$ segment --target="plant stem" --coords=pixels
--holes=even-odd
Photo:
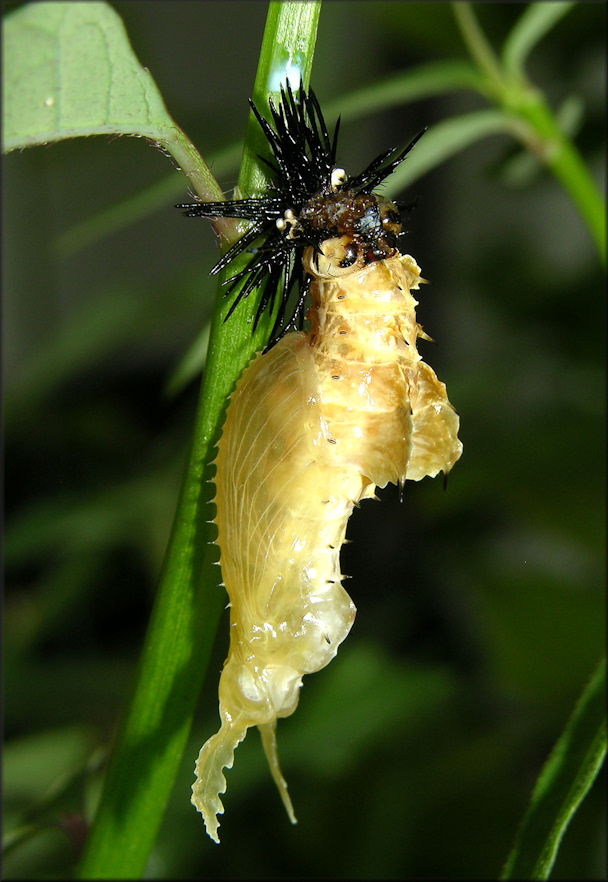
[[[477,63],[481,69],[500,91],[502,87],[503,77],[500,63],[478,22],[470,3],[466,2],[453,2],[452,7],[455,18],[464,40],[472,57]]]
[[[540,92],[529,86],[509,96],[509,109],[517,113],[518,118],[526,121],[529,134],[524,134],[522,139],[527,148],[538,155],[560,182],[571,198],[583,219],[595,243],[604,267],[606,263],[606,215],[605,204],[580,154],[573,143],[561,132],[556,119]]]
[[[598,666],[580,698],[562,734],[550,754],[537,780],[529,805],[516,836],[513,848],[501,875],[500,879],[547,879],[553,866],[561,840],[569,823],[602,767],[606,752],[606,713],[605,709],[606,663],[604,658]]]
[[[587,168],[575,146],[561,131],[555,117],[543,96],[526,78],[521,66],[526,55],[537,40],[545,33],[549,26],[569,10],[570,4],[563,4],[564,10],[550,8],[548,15],[544,12],[524,14],[507,39],[504,54],[512,69],[503,68],[481,29],[470,4],[463,2],[452,3],[454,15],[470,53],[487,81],[479,91],[504,108],[513,118],[513,131],[527,149],[534,153],[546,164],[568,193],[584,221],[595,243],[604,267],[606,263],[606,215],[605,204]],[[526,29],[531,21],[535,28],[529,34]]]
[[[237,376],[260,343],[260,333],[253,340],[248,320],[257,306],[251,296],[234,313],[240,319],[225,326],[222,319],[227,305],[218,297],[190,454],[178,507],[163,567],[158,592],[139,667],[134,694],[117,739],[107,774],[99,808],[78,871],[80,878],[137,878],[142,874],[158,831],[187,738],[220,615],[226,601],[224,592],[218,588],[217,548],[212,544],[215,534],[210,465],[227,397]],[[312,62],[320,4],[314,3],[272,3],[269,11],[255,89],[272,93],[277,87],[271,80],[297,58],[306,84]],[[256,164],[250,158],[238,182],[245,192],[253,190]],[[250,143],[245,155],[255,153]]]

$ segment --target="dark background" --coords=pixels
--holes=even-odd
[[[419,320],[438,344],[421,343],[422,356],[436,369],[460,415],[464,452],[443,491],[440,479],[407,486],[403,505],[391,486],[354,514],[341,560],[358,613],[352,632],[327,670],[305,680],[298,712],[278,725],[279,752],[300,825],[291,828],[277,796],[255,731],[239,748],[228,782],[219,849],[211,843],[188,799],[198,747],[217,727],[217,680],[228,642],[227,618],[221,623],[196,722],[149,867],[148,877],[496,878],[539,772],[604,646],[605,422],[605,283],[590,236],[562,188],[547,172],[525,162],[507,137],[491,137],[474,145],[417,181],[402,199],[419,198],[404,244],[432,283],[420,292]],[[209,223],[184,219],[172,206],[188,194],[179,184],[157,209],[66,257],[57,250],[65,231],[164,178],[180,179],[166,158],[140,140],[91,138],[11,154],[4,162],[3,338],[6,471],[5,590],[5,827],[32,820],[39,832],[7,857],[5,877],[64,876],[74,858],[69,833],[78,835],[77,814],[92,807],[99,788],[98,768],[129,694],[177,498],[198,391],[198,379],[171,395],[168,380],[209,317],[215,287],[206,274],[218,256]],[[172,115],[206,157],[242,138],[266,13],[266,3],[116,3],[141,63],[150,69]],[[424,62],[466,55],[448,4],[334,2],[323,5],[312,82],[322,106],[366,84]],[[552,105],[581,113],[576,142],[600,186],[604,184],[605,104],[605,4],[579,4],[537,46],[526,69]],[[485,105],[476,95],[456,93],[343,124],[339,162],[355,174],[382,150],[405,143],[424,126]],[[556,878],[593,878],[604,874],[604,793],[598,781],[567,831],[554,873]],[[524,7],[499,3],[476,7],[482,26],[497,49]],[[220,180],[226,191],[236,183],[237,168]]]

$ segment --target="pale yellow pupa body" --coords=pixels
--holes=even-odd
[[[208,834],[217,843],[218,818],[224,809],[219,796],[227,788],[222,768],[231,768],[235,749],[251,725],[259,727],[270,768],[292,823],[296,820],[277,757],[275,733],[277,719],[291,714],[297,706],[303,675],[320,670],[331,660],[353,624],[356,608],[341,584],[339,554],[353,505],[375,494],[375,488],[448,472],[461,454],[458,417],[447,398],[446,388],[417,352],[417,338],[424,335],[416,320],[413,290],[419,287],[420,271],[412,256],[402,255],[345,270],[333,254],[340,254],[340,240],[325,241],[321,261],[309,248],[303,264],[312,277],[311,331],[290,333],[268,352],[257,356],[244,371],[231,398],[216,460],[217,522],[223,580],[230,599],[230,648],[219,683],[221,729],[203,745],[198,758],[192,801],[203,816]]]

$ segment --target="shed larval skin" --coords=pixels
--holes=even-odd
[[[420,271],[414,259],[395,250],[393,256],[364,265],[361,259],[345,268],[343,240],[325,240],[320,253],[311,248],[304,254],[305,271],[311,275],[310,331],[287,334],[269,353],[257,355],[242,375],[231,398],[216,460],[217,522],[223,579],[230,599],[230,646],[219,687],[221,728],[199,751],[192,801],[202,814],[210,837],[218,842],[218,815],[224,811],[219,795],[227,788],[222,768],[232,766],[234,750],[250,726],[258,726],[272,773],[292,823],[296,818],[277,759],[275,734],[277,718],[290,715],[297,706],[303,675],[322,669],[332,659],[354,623],[355,607],[341,584],[339,553],[354,504],[375,494],[374,488],[449,472],[463,450],[457,435],[460,420],[447,399],[446,388],[417,352],[417,338],[425,335],[416,321],[413,291],[419,287]]]

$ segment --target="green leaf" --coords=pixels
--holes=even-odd
[[[562,838],[569,822],[598,774],[606,754],[606,714],[605,709],[606,665],[604,659],[598,667],[576,706],[565,730],[553,749],[537,781],[529,806],[502,874],[501,879],[547,879],[551,870]]]
[[[77,787],[90,761],[94,741],[92,732],[81,726],[76,726],[59,729],[47,730],[35,735],[14,740],[5,745],[3,753],[3,826],[2,851],[4,859],[30,838],[35,837],[48,822],[47,818],[52,817],[56,821],[62,799],[72,789]]]
[[[506,70],[515,73],[521,72],[528,56],[537,44],[554,26],[564,16],[574,7],[575,3],[558,1],[559,2],[541,2],[528,5],[524,10],[505,41],[502,53],[502,59]]]
[[[3,787],[5,806],[27,801],[40,804],[49,799],[59,790],[69,778],[80,772],[90,755],[94,739],[91,732],[80,725],[53,730],[47,730],[36,734],[11,741],[5,744],[3,754]]]
[[[388,108],[399,106],[418,100],[457,90],[472,90],[484,92],[484,79],[470,62],[437,60],[405,71],[356,90],[342,95],[328,106],[326,116],[328,120],[339,114],[343,122],[357,119],[371,113],[377,113]]]
[[[131,135],[148,138],[171,154],[199,196],[204,199],[223,199],[223,194],[198,152],[168,114],[161,96],[148,70],[140,65],[129,43],[122,21],[110,5],[100,2],[30,3],[7,17],[3,33],[3,152],[69,138],[93,135]]]
[[[180,359],[165,385],[164,392],[169,398],[176,395],[203,370],[207,354],[210,331],[210,327],[207,323],[197,335],[195,339]]]
[[[498,109],[488,109],[450,118],[434,126],[424,136],[408,156],[406,161],[395,171],[387,183],[386,190],[389,195],[399,192],[430,170],[481,138],[500,133],[511,133],[513,129],[513,120],[506,112]]]
[[[60,2],[28,4],[6,18],[4,30],[4,151],[80,136],[98,134],[135,134],[156,139],[166,126],[174,126],[150,73],[140,65],[131,48],[122,21],[107,3]]]

